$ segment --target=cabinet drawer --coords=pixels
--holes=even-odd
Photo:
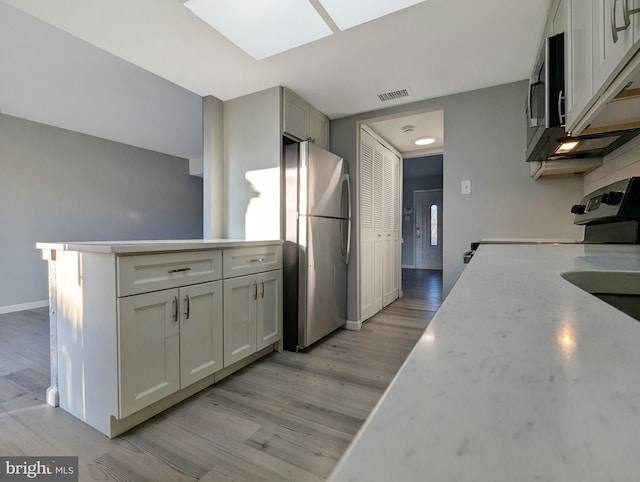
[[[198,283],[219,280],[222,276],[222,250],[206,250],[204,251],[192,251],[176,253],[154,254],[130,256],[121,256],[117,258],[118,270],[118,296],[125,296]]]
[[[282,269],[282,247],[279,245],[265,246],[241,248],[232,248],[224,250],[224,278],[229,278],[278,269]]]

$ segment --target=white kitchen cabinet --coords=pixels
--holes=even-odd
[[[48,257],[55,266],[56,277],[52,280],[56,317],[52,325],[52,339],[55,343],[55,376],[48,393],[57,393],[60,407],[110,437],[116,436],[221,379],[275,349],[281,349],[282,319],[282,286],[281,241],[254,242],[190,240],[184,242],[42,243],[38,247],[49,252]],[[247,269],[253,281],[253,302],[248,304],[251,314],[246,319],[252,323],[251,348],[225,361],[225,307],[234,307],[235,295],[225,300],[225,285],[231,286]],[[229,280],[225,280],[224,259],[229,259]],[[247,303],[236,303],[234,314]]]
[[[288,134],[299,140],[307,140],[309,136],[309,119],[310,105],[305,101],[287,89],[283,89],[282,128],[283,133]]]
[[[399,296],[400,274],[400,158],[364,128],[361,132],[360,165],[360,277],[360,318],[363,322]]]
[[[282,313],[282,271],[271,271],[263,273],[224,280],[224,360],[225,368],[281,339]]]
[[[330,119],[314,107],[310,105],[309,116],[309,134],[310,140],[326,150],[330,150]]]
[[[591,103],[593,95],[593,88],[592,67],[593,57],[592,34],[593,30],[592,17],[592,2],[581,0],[565,0],[565,5],[567,21],[567,31],[565,35],[565,86],[567,90],[566,95],[566,130],[569,132],[573,130],[577,122],[582,116]]]
[[[222,281],[218,281],[136,295],[119,299],[119,343],[120,417],[124,418],[214,373],[223,368],[222,287]]]
[[[634,21],[623,30],[615,32],[614,25],[620,28],[625,27],[623,9],[626,0],[592,0],[593,37],[592,41],[593,49],[593,69],[592,74],[594,91],[598,91],[602,86],[611,81],[615,72],[634,44]],[[630,5],[634,2],[629,1],[626,5]]]
[[[283,103],[282,110],[282,132],[299,141],[309,140],[328,150],[330,146],[329,128],[330,124],[329,118],[288,89],[284,88],[282,98]]]
[[[120,299],[118,303],[119,307],[118,337],[119,343],[119,387],[120,405],[118,414],[120,418],[126,417],[170,395],[180,389],[180,367],[179,360],[180,346],[178,321],[175,317],[178,307],[178,288],[132,296]]]
[[[628,2],[630,10],[636,11],[632,14],[631,19],[633,27],[634,43],[637,46],[640,42],[640,0],[629,0]]]
[[[184,388],[214,373],[223,368],[223,288],[222,281],[217,281],[181,288],[179,293],[180,347],[180,388]]]
[[[271,271],[259,275],[257,280],[259,289],[256,307],[257,329],[257,350],[260,350],[281,340],[282,336],[282,271]]]

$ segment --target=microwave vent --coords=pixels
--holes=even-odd
[[[396,90],[380,93],[379,92],[378,97],[381,102],[385,102],[402,98],[407,97],[411,97],[412,95],[411,89],[407,87],[408,88],[404,88]]]

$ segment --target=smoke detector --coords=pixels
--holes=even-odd
[[[401,127],[402,132],[405,133],[410,133],[414,131],[415,127],[412,125],[408,125]]]

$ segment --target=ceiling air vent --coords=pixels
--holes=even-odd
[[[412,96],[411,88],[404,88],[396,90],[382,93],[378,94],[378,97],[381,102],[384,102]]]

